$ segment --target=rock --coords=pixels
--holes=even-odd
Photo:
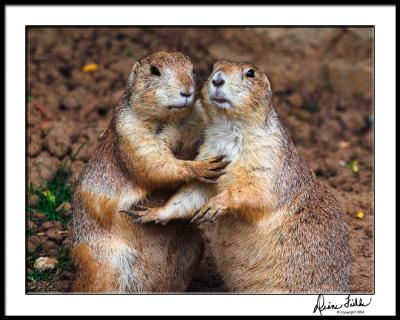
[[[70,217],[72,214],[72,210],[71,212],[72,207],[70,202],[66,202],[63,207],[62,215],[65,217]]]
[[[40,111],[41,104],[36,100],[31,101],[33,102],[28,103],[27,110],[28,113],[27,118],[27,122],[29,126],[35,126],[40,122],[41,122],[44,117],[44,116]]]
[[[38,247],[41,245],[42,241],[40,237],[36,235],[34,235],[29,237],[28,236],[27,249],[28,253],[32,254],[36,252]]]
[[[35,260],[34,267],[37,270],[50,270],[55,268],[58,264],[58,260],[54,258],[46,257],[40,257]]]
[[[111,84],[109,80],[102,80],[96,83],[96,90],[99,90],[101,92],[107,92],[107,91],[110,87]]]
[[[59,109],[59,107],[61,103],[60,95],[55,92],[48,90],[50,91],[46,94],[44,103],[48,112],[50,118],[52,118],[55,116]]]
[[[64,99],[63,97],[62,103],[63,109],[69,110],[70,109],[76,109],[80,107],[80,103],[77,100],[77,99],[70,95],[67,95]]]
[[[72,206],[70,202],[65,202],[63,208],[65,209],[63,210],[70,211],[72,207]]]
[[[60,158],[70,152],[71,148],[71,140],[72,132],[75,128],[63,122],[53,122],[51,130],[50,129],[45,138],[45,144],[48,150],[51,154]]]
[[[28,221],[27,224],[28,229],[32,231],[36,231],[37,230],[37,226],[35,222],[31,221]]]
[[[362,63],[349,63],[343,60],[336,59],[330,62],[327,67],[329,78],[329,82],[334,92],[343,96],[349,95],[360,94],[367,99],[371,99],[372,95],[372,70],[370,64]]]
[[[57,248],[57,244],[54,241],[50,240],[46,240],[42,245],[43,251],[47,254],[49,254],[49,251]]]
[[[60,279],[63,280],[73,280],[75,276],[72,272],[67,271],[63,271],[60,276]]]
[[[239,53],[237,50],[233,50],[228,46],[218,43],[219,44],[211,45],[208,49],[208,50],[210,54],[214,59],[214,60],[223,59],[228,59],[234,61],[251,61],[251,55],[248,51],[244,51]]]
[[[47,230],[53,227],[53,222],[49,221],[47,221],[43,223],[41,227],[42,230]]]
[[[39,236],[35,235],[31,236],[28,239],[28,243],[30,242],[36,245],[37,246],[39,246],[41,244],[41,240]]]
[[[287,99],[290,104],[294,106],[298,106],[298,107],[302,106],[304,101],[303,102],[303,97],[298,93],[292,93]]]
[[[339,143],[339,147],[343,149],[348,149],[350,147],[350,143],[346,141],[340,141]]]
[[[110,70],[116,72],[120,75],[125,76],[129,75],[130,72],[133,64],[132,61],[132,59],[127,58],[125,59],[118,59],[117,62],[114,63],[110,65]]]
[[[69,110],[79,109],[83,104],[85,100],[85,96],[87,93],[86,89],[82,88],[83,87],[79,87],[74,90],[68,93],[62,100],[62,109]],[[90,76],[83,74],[79,72],[79,76],[88,76],[90,79]]]
[[[34,217],[40,220],[45,218],[46,217],[44,213],[38,212],[34,214]]]
[[[28,155],[31,157],[33,157],[40,153],[42,149],[42,139],[40,134],[40,130],[39,132],[33,132],[29,135],[28,142]]]
[[[80,138],[77,143],[73,146],[74,150],[78,150],[79,147],[83,144],[84,144],[77,155],[76,159],[86,162],[91,158],[96,150],[99,139],[100,134],[101,132],[100,130],[96,130],[91,128],[89,131],[89,129],[85,130]]]
[[[57,257],[58,253],[58,250],[55,248],[51,249],[50,249],[46,252],[48,256],[53,257]]]
[[[72,211],[71,210],[67,210],[62,212],[62,216],[66,218],[70,218],[72,214]]]
[[[124,90],[122,89],[118,90],[114,90],[116,91],[112,92],[110,97],[111,105],[114,106],[118,103],[122,96],[124,92]]]
[[[345,113],[340,113],[339,116],[341,123],[345,125],[346,130],[348,130],[354,133],[360,132],[361,131],[365,128],[366,120],[363,114],[362,113],[352,112],[343,112]]]
[[[41,180],[43,179],[47,181],[53,178],[58,168],[60,163],[59,159],[53,157],[48,153],[44,151],[39,154],[35,159],[28,159],[28,181],[39,185],[43,182]]]
[[[62,229],[62,225],[61,222],[57,221],[47,221],[43,223],[41,227],[42,230],[47,230],[51,228],[54,228],[60,230]]]
[[[72,45],[69,43],[64,43],[56,46],[54,46],[53,53],[57,56],[62,58],[66,60],[70,60],[74,58],[72,58],[73,50],[73,45]],[[68,75],[64,73],[65,77],[66,76]],[[65,40],[67,40],[66,38]]]
[[[54,240],[58,242],[58,241],[62,240],[64,236],[63,235],[63,234],[59,232],[61,231],[55,228],[50,228],[52,229],[48,229],[46,233],[49,238]]]
[[[80,174],[85,167],[86,166],[85,162],[84,162],[80,160],[77,160],[73,162],[71,167],[72,171],[72,180],[75,181],[77,180]]]
[[[72,285],[71,281],[65,280],[61,281],[59,281],[58,284],[58,291],[62,292],[66,292],[70,291],[70,290],[72,286]]]
[[[80,69],[73,69],[71,72],[71,82],[72,84],[81,86],[74,90],[80,90],[85,89],[82,87],[91,88],[92,88],[94,84],[94,79],[92,75],[88,73],[86,73]],[[69,101],[65,101],[68,105],[68,103],[72,103],[71,107],[75,108],[79,107],[79,102],[74,98],[77,98],[73,95],[68,98]],[[63,100],[63,105],[65,108],[69,108],[71,106],[65,105]]]
[[[66,96],[68,93],[68,89],[66,85],[65,84],[61,84],[63,85],[59,85],[56,89],[55,87],[55,92],[60,96]]]
[[[40,199],[38,195],[34,194],[30,196],[28,200],[28,205],[30,206],[34,206],[38,204],[39,200]]]
[[[38,246],[35,243],[28,241],[27,245],[27,249],[28,253],[32,254],[36,252]]]
[[[64,239],[63,244],[64,248],[68,248],[70,249],[72,244],[71,240],[71,236],[68,236]]]
[[[53,227],[59,230],[62,230],[63,229],[62,225],[60,221],[53,221]]]

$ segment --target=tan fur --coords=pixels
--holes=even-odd
[[[103,195],[99,195],[94,192],[87,191],[77,188],[75,191],[75,198],[80,198],[85,207],[87,214],[91,216],[99,222],[102,226],[106,228],[111,226],[114,212],[116,212],[118,208],[118,198],[108,198]]]
[[[351,275],[351,257],[348,238],[348,230],[341,211],[333,195],[317,180],[316,176],[298,153],[286,131],[281,125],[271,102],[272,91],[267,77],[253,65],[220,60],[214,66],[214,70],[202,90],[202,104],[205,110],[207,121],[204,140],[197,159],[204,159],[217,154],[224,154],[231,162],[226,168],[226,173],[218,179],[218,185],[207,185],[197,182],[186,185],[170,199],[163,208],[151,209],[141,214],[150,216],[164,224],[173,219],[184,218],[199,222],[215,222],[211,241],[213,253],[228,288],[236,292],[271,293],[328,293],[349,292]],[[225,84],[217,88],[212,81],[223,79]],[[254,78],[245,76],[251,68],[256,72]]]
[[[117,270],[94,260],[90,248],[86,245],[79,245],[74,248],[72,255],[73,259],[77,261],[79,270],[81,271],[79,276],[74,285],[73,291],[80,292],[85,292],[89,291],[94,293],[99,292],[113,292],[117,290],[118,286],[117,281],[119,274]]]
[[[144,203],[148,197],[147,205],[163,202],[168,194],[181,183],[196,180],[206,181],[219,176],[225,164],[217,159],[190,161],[181,159],[194,159],[196,142],[201,136],[202,128],[201,111],[193,105],[193,97],[185,98],[180,93],[194,92],[192,65],[189,59],[180,53],[160,52],[149,56],[134,64],[124,93],[119,103],[114,109],[113,117],[94,154],[79,178],[74,196],[71,232],[74,259],[80,271],[76,287],[76,291],[95,292],[154,292],[183,291],[189,283],[202,251],[202,243],[198,231],[184,222],[177,222],[166,227],[134,225],[126,214],[119,212]],[[162,74],[156,75],[151,73],[151,66],[156,66]],[[159,188],[166,189],[154,198],[151,194]]]

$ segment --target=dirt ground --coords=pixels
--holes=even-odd
[[[322,181],[331,188],[341,204],[350,228],[350,241],[353,259],[353,272],[352,291],[362,293],[374,292],[373,196],[373,30],[366,28],[261,28],[254,29],[236,28],[33,28],[27,32],[27,145],[28,183],[40,189],[40,193],[28,195],[27,218],[27,292],[70,292],[76,273],[66,248],[66,228],[71,215],[69,199],[70,191],[64,191],[62,200],[54,199],[46,190],[46,182],[55,180],[57,169],[67,160],[72,169],[71,187],[95,148],[99,138],[111,119],[112,109],[122,94],[131,66],[135,60],[156,51],[181,51],[192,58],[200,84],[208,75],[215,60],[221,58],[252,62],[266,72],[271,81],[274,94],[273,100],[282,121],[289,131],[298,149]],[[188,291],[225,291],[220,275],[216,274],[213,260],[208,251]],[[60,262],[54,269],[44,272],[35,271],[33,264],[38,257],[54,257]],[[39,206],[38,202],[43,193],[51,203],[61,203],[51,216],[44,205]]]

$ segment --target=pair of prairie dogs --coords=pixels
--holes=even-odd
[[[91,160],[80,176],[74,196],[72,230],[73,256],[80,270],[74,291],[89,292],[168,292],[185,291],[202,254],[202,240],[197,228],[188,221],[213,222],[211,244],[218,268],[228,289],[235,292],[270,293],[310,293],[349,292],[351,285],[351,258],[346,224],[335,199],[318,180],[299,154],[287,133],[280,123],[271,102],[272,91],[267,76],[253,65],[222,60],[215,63],[211,75],[202,88],[199,100],[194,104],[193,66],[189,58],[179,53],[158,52],[143,59],[133,65],[124,94],[114,111],[112,120]],[[178,188],[169,198],[158,190]],[[168,200],[163,207],[153,207],[157,200]],[[201,136],[203,141],[193,161]]]

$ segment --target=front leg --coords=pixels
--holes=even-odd
[[[132,210],[121,210],[118,212],[123,213],[124,213],[128,215],[133,218],[133,223],[136,224],[141,224],[151,222],[155,222],[155,224],[161,223],[163,226],[166,222],[162,220],[161,215],[160,208],[155,207],[153,208],[149,208],[138,206],[133,206]]]
[[[227,213],[229,206],[229,197],[227,192],[223,192],[209,200],[204,206],[204,207],[197,211],[191,221],[191,223],[197,222],[195,223],[213,222],[217,218]]]
[[[192,218],[195,212],[203,207],[203,206],[213,193],[213,187],[200,182],[194,182],[183,187],[172,197],[168,201],[164,207],[158,208],[149,208],[135,207],[133,211],[121,211],[130,215],[134,218],[134,223],[146,223],[151,222],[160,223],[163,225],[167,224],[169,221],[177,219],[188,219]]]
[[[234,214],[239,217],[248,221],[255,221],[259,219],[269,211],[268,209],[271,205],[271,203],[267,203],[266,191],[263,190],[261,182],[258,182],[254,181],[248,182],[244,181],[240,184],[233,185],[228,189],[222,192],[209,200],[201,210],[197,212],[191,222],[203,223],[206,222],[212,222],[219,217],[228,214]]]

